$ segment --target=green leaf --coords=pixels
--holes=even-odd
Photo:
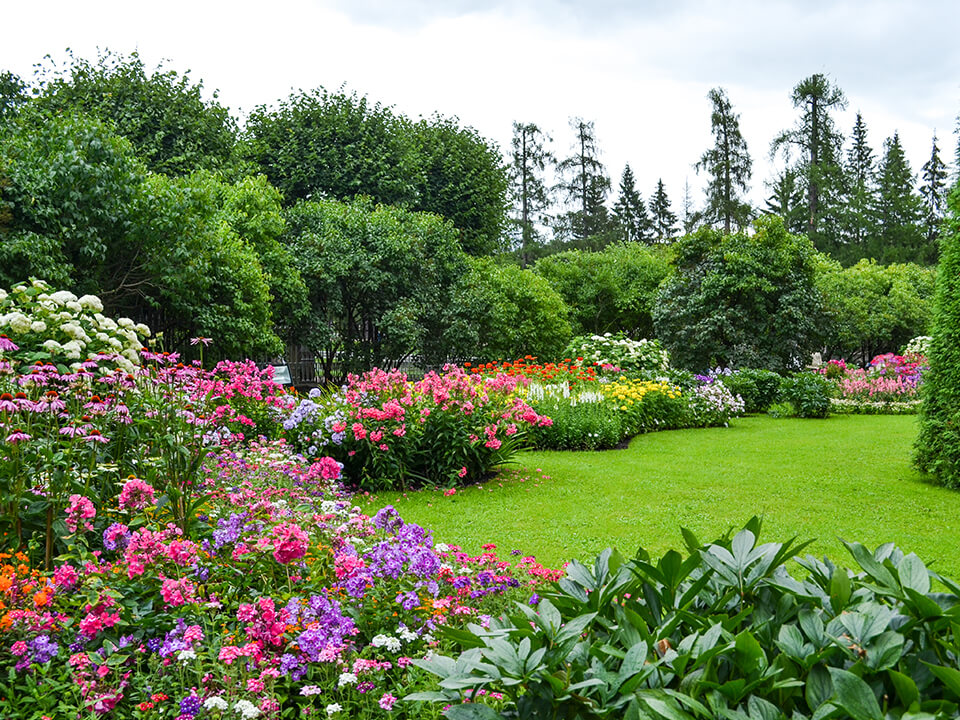
[[[415,702],[413,701],[424,702],[449,702],[450,699],[445,694],[434,691],[428,692],[419,692],[406,695],[403,699],[404,701]]]
[[[736,655],[736,664],[742,669],[745,674],[750,675],[765,668],[767,664],[764,652],[760,644],[750,632],[745,630],[736,637],[735,645]]]
[[[829,593],[831,601],[831,605],[835,613],[841,612],[847,605],[851,596],[852,590],[849,576],[846,568],[837,568],[831,577]]]
[[[453,705],[445,711],[445,716],[451,720],[500,720],[500,715],[490,707],[481,703],[465,703],[467,704]]]
[[[849,714],[853,720],[884,720],[880,707],[872,690],[862,679],[851,673],[841,669],[831,667],[828,668],[834,688],[833,698],[835,703]]]
[[[919,692],[915,682],[912,678],[900,672],[890,669],[888,674],[895,689],[900,702],[905,708],[909,708],[915,702],[919,702]]]
[[[805,697],[808,707],[812,710],[817,708],[824,704],[831,696],[833,692],[833,685],[829,674],[824,666],[818,664],[812,668],[808,675],[805,691]]]
[[[929,573],[925,565],[916,554],[910,553],[904,557],[897,568],[900,578],[900,582],[903,587],[912,589],[917,592],[924,595],[930,591],[930,582]]]
[[[899,588],[898,584],[891,573],[880,563],[873,556],[863,545],[857,542],[848,543],[842,540],[841,541],[861,567],[870,577],[882,585],[884,589],[886,589],[896,592]]]
[[[794,625],[782,625],[776,643],[777,647],[786,655],[791,658],[801,662],[805,659],[804,644],[803,637],[799,629]]]
[[[886,631],[876,638],[865,648],[867,653],[867,664],[873,671],[878,672],[894,667],[900,659],[906,639],[896,631]]]
[[[924,661],[920,661],[929,668],[931,672],[947,686],[955,695],[960,696],[960,671],[953,668],[933,665]]]

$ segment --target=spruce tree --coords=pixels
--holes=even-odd
[[[924,227],[927,244],[935,247],[939,233],[939,228],[945,214],[946,204],[946,179],[948,174],[945,163],[941,159],[936,135],[934,133],[930,158],[922,167],[920,193],[923,198],[924,206]]]
[[[861,113],[858,111],[851,136],[851,145],[847,152],[844,170],[846,176],[845,189],[845,200],[840,216],[841,220],[839,258],[843,261],[850,263],[854,262],[867,254],[870,241],[877,236],[879,230],[875,215],[877,203],[876,168],[874,153],[867,140],[867,129]]]
[[[920,469],[934,474],[939,483],[952,488],[960,488],[960,187],[955,187],[949,198],[949,212],[940,241],[940,256],[937,273],[932,336],[929,353],[929,370],[925,373],[923,398],[919,421],[919,432],[915,447],[915,463]]]
[[[619,196],[613,208],[614,216],[624,239],[629,242],[641,242],[648,243],[653,241],[653,226],[645,204],[636,187],[634,174],[629,164],[627,164],[620,179]]]
[[[730,102],[722,88],[713,88],[707,95],[712,104],[711,123],[714,139],[714,146],[703,153],[700,160],[695,166],[698,173],[704,168],[710,176],[707,188],[707,200],[704,212],[706,219],[712,223],[722,223],[725,234],[731,234],[734,222],[741,228],[749,222],[750,208],[741,198],[748,190],[752,164],[746,143],[739,129],[739,115],[734,113]]]
[[[878,194],[876,212],[879,223],[879,236],[877,245],[873,249],[873,256],[882,262],[916,262],[924,265],[936,260],[936,248],[926,243],[922,228],[923,200],[914,190],[914,176],[904,153],[897,133],[884,142],[884,153],[878,175]]]
[[[606,221],[607,217],[595,217],[590,214],[600,212],[599,208],[606,212],[604,202],[611,183],[599,156],[593,122],[587,122],[580,118],[571,118],[570,123],[574,136],[571,155],[560,162],[556,167],[562,179],[558,188],[573,208],[564,219],[574,240],[583,240],[596,232]]]
[[[771,194],[766,201],[766,214],[779,216],[783,219],[785,227],[792,233],[801,234],[805,232],[807,227],[806,206],[797,170],[788,166],[775,176],[774,179],[765,183]]]
[[[662,243],[670,241],[677,234],[677,216],[670,210],[671,206],[662,179],[659,179],[654,193],[649,204],[650,213],[657,242]]]
[[[545,178],[546,169],[555,162],[553,156],[545,146],[550,140],[549,136],[542,132],[536,124],[513,122],[512,159],[509,169],[511,194],[514,205],[513,222],[519,239],[521,266],[526,267],[532,260],[532,249],[542,241],[537,227],[547,223],[552,194]]]
[[[801,156],[797,169],[806,191],[807,217],[805,232],[819,249],[833,249],[839,239],[829,220],[836,213],[842,179],[840,169],[840,151],[842,136],[836,131],[830,112],[845,109],[847,102],[844,93],[823,74],[815,74],[800,82],[793,90],[791,97],[794,107],[802,111],[795,128],[783,132],[775,138],[771,146],[771,155],[782,151],[789,161],[791,148],[799,149]]]

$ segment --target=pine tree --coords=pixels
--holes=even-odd
[[[645,203],[636,188],[634,173],[628,163],[623,172],[620,183],[618,199],[613,208],[614,216],[625,240],[629,242],[653,242],[653,227]]]
[[[552,193],[544,178],[545,170],[555,162],[553,155],[544,147],[551,139],[534,124],[513,122],[512,159],[509,170],[512,196],[515,210],[514,223],[517,229],[521,254],[521,264],[524,268],[531,260],[532,249],[541,242],[537,227],[547,223]]]
[[[601,206],[606,213],[604,202],[610,187],[610,181],[600,160],[593,124],[580,118],[572,118],[569,123],[574,132],[573,154],[559,163],[557,169],[561,176],[561,181],[558,188],[573,208],[567,215],[566,219],[572,236],[575,240],[582,240],[597,232],[607,219],[605,213],[603,218],[591,216],[591,212],[598,213]]]
[[[824,249],[836,246],[838,238],[826,220],[836,209],[839,198],[838,189],[842,182],[839,159],[842,138],[835,128],[830,111],[845,109],[847,102],[842,91],[831,83],[823,74],[815,74],[801,81],[793,90],[791,97],[794,107],[801,110],[801,115],[795,128],[783,132],[775,138],[771,146],[771,155],[783,151],[789,162],[791,146],[799,149],[802,155],[797,167],[807,194],[807,215],[806,232],[819,248]]]
[[[924,202],[924,226],[927,243],[935,247],[939,236],[939,229],[945,214],[946,206],[946,179],[948,174],[945,163],[941,160],[936,136],[934,133],[930,158],[922,167],[920,192]]]
[[[878,177],[878,198],[876,211],[880,226],[879,242],[873,250],[873,256],[882,262],[914,262],[926,264],[936,260],[936,246],[929,246],[925,240],[922,228],[923,210],[923,200],[914,190],[914,176],[904,153],[897,133],[884,142],[884,155],[881,162]]]
[[[703,168],[712,176],[707,187],[707,200],[704,214],[711,223],[722,223],[725,234],[731,234],[733,222],[742,228],[749,221],[750,207],[741,198],[742,194],[746,194],[751,173],[752,162],[744,139],[739,128],[739,115],[734,113],[730,102],[722,88],[713,88],[707,95],[712,104],[711,125],[715,141],[713,148],[706,150],[695,167],[698,173]]]
[[[658,243],[668,242],[677,234],[677,216],[670,210],[670,203],[662,179],[659,179],[656,189],[649,203],[649,207],[655,235]]]
[[[874,153],[867,140],[867,129],[861,113],[858,111],[851,136],[851,145],[846,154],[845,173],[845,198],[840,215],[841,219],[839,257],[843,262],[852,263],[866,255],[871,239],[876,237],[880,231],[874,214],[877,203],[876,170]]]

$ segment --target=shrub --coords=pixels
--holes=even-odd
[[[512,611],[489,622],[446,633],[461,646],[458,659],[437,654],[415,663],[440,678],[440,691],[410,694],[405,700],[450,703],[445,715],[452,720],[495,720],[499,718],[713,718],[760,719],[955,717],[960,694],[956,665],[960,657],[950,616],[960,600],[960,585],[929,570],[915,554],[905,554],[889,543],[872,553],[857,542],[844,543],[862,571],[857,573],[811,556],[797,557],[805,544],[757,542],[761,523],[754,517],[741,532],[703,545],[686,529],[687,553],[672,550],[655,560],[642,548],[628,562],[615,550],[606,550],[590,565],[571,562],[565,577],[544,592],[536,609],[517,602]],[[504,694],[500,711],[463,700],[481,689]],[[786,564],[792,557],[804,571],[798,580]],[[934,583],[942,583],[947,592],[934,592]]]
[[[760,369],[742,369],[733,372],[722,380],[732,393],[741,397],[744,404],[744,413],[757,413],[764,412],[776,401],[780,388],[781,376],[771,371]]]
[[[920,469],[934,474],[938,482],[951,488],[960,488],[960,239],[960,187],[956,187],[950,197],[949,203],[951,211],[941,235],[940,258],[937,275],[933,329],[929,355],[930,369],[927,375],[920,415],[920,429],[916,444],[915,462]]]
[[[631,434],[625,427],[626,418],[620,413],[612,411],[608,402],[573,401],[559,397],[549,397],[538,401],[531,401],[537,412],[549,416],[553,422],[549,427],[533,427],[529,433],[530,443],[539,449],[570,450],[596,450],[613,448]]]
[[[585,363],[591,363],[602,366],[612,366],[628,373],[638,373],[653,376],[666,372],[669,367],[669,356],[658,340],[650,340],[646,339],[634,340],[627,338],[622,332],[614,335],[607,333],[603,335],[588,335],[575,337],[569,343],[564,351],[564,356],[574,358]]]
[[[831,398],[833,390],[833,384],[821,375],[813,373],[805,372],[781,379],[778,401],[789,404],[793,415],[804,418],[824,418],[829,414],[831,406]]]

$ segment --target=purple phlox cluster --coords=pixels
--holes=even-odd
[[[28,645],[32,662],[38,664],[43,664],[48,662],[57,656],[59,652],[59,644],[46,634],[40,634],[29,641]]]
[[[320,405],[309,398],[305,398],[298,404],[283,423],[284,429],[291,430],[305,422],[311,422],[316,419],[320,411]]]
[[[225,545],[236,542],[242,535],[246,528],[248,523],[248,514],[245,512],[241,513],[232,513],[229,518],[220,518],[217,523],[218,527],[213,532],[213,550],[217,551]]]
[[[398,593],[395,601],[399,604],[406,610],[412,610],[416,608],[420,605],[420,599],[417,593],[412,591]]]
[[[181,715],[194,716],[198,715],[203,708],[202,700],[197,695],[189,695],[180,700],[179,705]]]
[[[342,647],[346,637],[356,634],[356,627],[353,619],[343,614],[337,601],[318,595],[313,595],[303,605],[295,597],[286,607],[291,616],[290,623],[300,622],[308,627],[297,638],[297,644],[302,652],[313,662],[319,662],[328,657],[330,650]]]
[[[103,533],[103,544],[105,549],[109,551],[121,551],[125,550],[131,539],[132,535],[127,526],[118,522],[110,525]]]
[[[161,642],[158,637],[147,641],[147,648],[157,653],[162,657],[167,657],[192,648],[194,643],[202,639],[203,633],[198,625],[187,626],[183,618],[178,618],[175,628],[166,634]]]
[[[373,519],[373,524],[378,528],[385,530],[390,533],[395,533],[402,527],[404,523],[396,509],[391,505],[387,505],[379,510],[375,515]]]

